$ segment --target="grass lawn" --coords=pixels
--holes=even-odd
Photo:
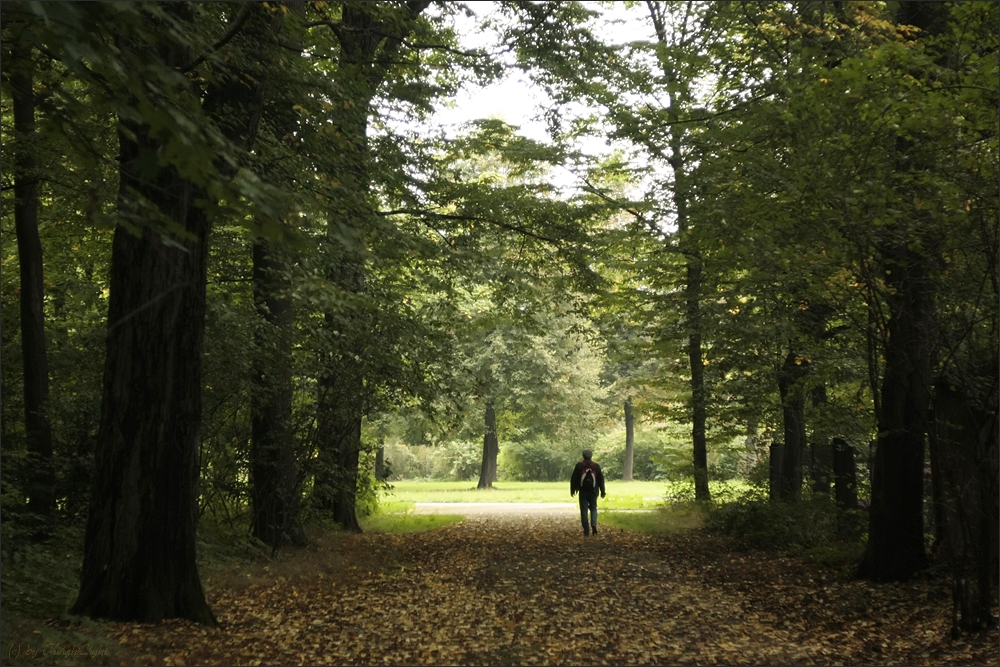
[[[388,511],[393,506],[402,511],[406,507],[395,503],[455,502],[507,502],[514,503],[575,502],[570,496],[568,480],[564,482],[497,482],[492,489],[477,490],[475,481],[425,481],[406,480],[393,482],[393,488],[382,501]],[[666,501],[685,496],[690,484],[659,481],[641,481],[625,482],[616,480],[606,482],[607,497],[600,503],[600,509],[649,509],[663,505]],[[709,484],[714,497],[730,496],[745,488],[745,484],[734,482]]]

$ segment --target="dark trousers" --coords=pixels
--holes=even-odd
[[[598,517],[597,500],[598,496],[596,492],[590,492],[581,490],[579,493],[579,503],[581,516],[581,520],[584,533],[589,535],[591,526],[596,528]],[[588,521],[588,511],[590,516]]]

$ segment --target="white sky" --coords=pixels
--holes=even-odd
[[[521,128],[520,133],[529,138],[541,141],[548,139],[544,125],[534,119],[545,100],[544,92],[533,86],[527,75],[512,66],[503,79],[487,87],[469,85],[454,99],[454,108],[438,110],[434,120],[444,126],[458,128],[462,123],[481,118],[497,118]],[[643,15],[628,11],[621,2],[612,7],[599,7],[597,2],[584,3],[607,17],[607,24],[600,30],[607,40],[622,43],[641,37],[649,31],[648,24]],[[459,37],[463,48],[490,48],[495,45],[494,37],[478,32],[476,22],[459,15],[457,19]],[[495,2],[470,2],[469,5],[479,17],[487,16],[494,11]],[[602,143],[594,149],[606,150]]]

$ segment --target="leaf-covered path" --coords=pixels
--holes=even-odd
[[[737,554],[703,534],[650,536],[605,529],[596,537],[584,538],[572,516],[477,516],[451,527],[419,534],[342,536],[316,551],[306,570],[267,581],[214,586],[208,595],[223,628],[211,631],[185,622],[169,622],[155,627],[121,623],[110,627],[131,662],[165,664],[781,664],[997,664],[997,633],[956,642],[947,639],[949,595],[940,584],[925,583],[872,587],[861,582],[846,582],[833,572],[761,553]]]

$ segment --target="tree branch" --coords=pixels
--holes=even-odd
[[[404,208],[387,211],[377,211],[376,215],[383,217],[399,215],[411,215],[438,220],[445,220],[481,222],[495,226],[505,230],[519,233],[525,236],[551,244],[557,247],[567,239],[554,238],[535,233],[520,226],[502,222],[493,219],[476,216],[439,213],[423,209]]]
[[[205,61],[208,57],[231,41],[243,26],[249,17],[255,3],[244,4],[229,30],[224,37],[211,47],[207,53],[197,58],[191,63],[180,69],[180,73],[187,73]]]

